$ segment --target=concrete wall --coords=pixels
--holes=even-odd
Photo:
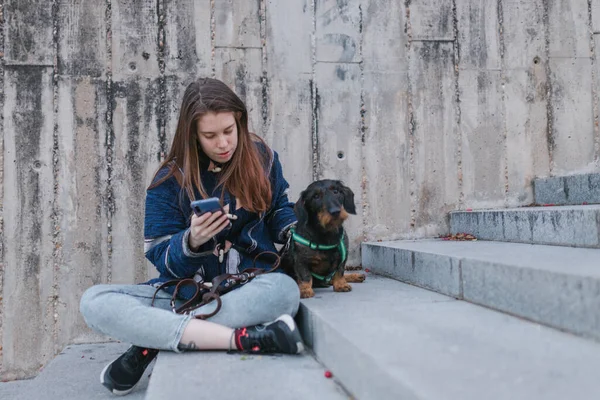
[[[85,288],[100,282],[124,283],[144,281],[153,270],[142,257],[143,190],[171,142],[182,93],[188,83],[200,75],[219,77],[231,85],[250,107],[251,126],[279,152],[295,198],[313,178],[342,178],[355,192],[359,214],[348,221],[351,239],[350,264],[360,263],[359,244],[362,240],[431,236],[448,231],[447,211],[468,208],[529,204],[532,200],[531,178],[599,170],[600,136],[598,125],[599,67],[595,53],[600,27],[600,0],[418,0],[176,0],[0,0],[2,13],[0,99],[2,104],[0,181],[2,220],[0,299],[1,379],[31,376],[68,343],[100,340],[86,328],[78,313],[78,301]]]

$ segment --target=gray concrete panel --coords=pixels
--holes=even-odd
[[[552,104],[552,131],[551,139],[553,144],[552,149],[552,171],[553,175],[567,174],[571,171],[576,171],[589,169],[595,159],[592,89],[592,60],[588,58],[553,58],[549,60],[551,73],[550,77],[552,90],[550,100]]]
[[[58,8],[58,19],[60,23],[60,32],[58,44],[59,53],[58,58],[58,71],[60,75],[99,77],[105,78],[108,62],[106,41],[107,23],[105,18],[106,4],[92,0],[78,1],[77,0],[60,1]]]
[[[452,0],[426,0],[407,4],[410,12],[410,28],[413,41],[425,40],[423,41],[451,41],[455,39],[453,4]]]
[[[539,178],[533,181],[535,193],[535,202],[542,205],[546,204],[567,205],[595,204],[600,203],[600,174],[583,174],[581,175],[575,175],[560,177]]]
[[[156,3],[136,0],[124,0],[111,3],[111,45],[112,63],[111,68],[114,80],[119,81],[131,77],[156,78],[159,74],[159,65],[157,61],[159,57],[158,35],[159,29],[157,7]]]
[[[363,266],[373,272],[482,305],[582,336],[600,340],[600,249],[580,249],[551,246],[479,241],[475,242],[459,242],[435,240],[363,243]]]
[[[363,268],[368,269],[378,274],[458,298],[462,297],[460,269],[460,260],[431,252],[416,252],[409,248],[401,248],[365,243],[362,247],[362,262]]]
[[[147,188],[158,166],[158,157],[161,151],[160,141],[155,128],[158,124],[159,85],[157,80],[133,78],[113,83],[114,108],[112,119],[114,134],[112,145],[112,174],[110,187],[114,202],[110,208],[111,220],[111,277],[113,283],[127,283],[142,282],[147,279],[148,273],[143,251],[143,226],[144,210],[143,201]],[[131,266],[123,269],[123,265]]]
[[[260,25],[260,1],[232,0],[234,1],[218,1],[214,2],[215,33],[215,45],[218,47],[242,47],[247,48],[252,47],[257,48],[261,48]]]
[[[58,131],[60,145],[57,150],[57,165],[58,173],[56,185],[58,200],[62,210],[58,218],[55,255],[56,270],[57,295],[52,301],[58,315],[57,322],[57,329],[59,333],[56,338],[58,348],[62,348],[70,343],[75,338],[82,340],[89,335],[89,330],[79,312],[79,301],[85,289],[95,284],[106,282],[109,278],[108,229],[110,223],[104,198],[107,188],[107,165],[105,149],[105,142],[107,104],[106,82],[97,78],[63,76],[58,81]]]
[[[535,0],[527,2],[502,2],[502,17],[504,52],[504,94],[506,145],[507,173],[507,202],[509,206],[533,203],[533,194],[531,180],[537,176],[546,176],[549,172],[549,157],[547,137],[548,114],[547,105],[547,80],[545,52],[546,36],[544,21],[544,8],[541,0]]]
[[[209,77],[212,72],[212,41],[210,40],[212,31],[211,18],[211,0],[179,0],[175,2],[169,1],[164,2],[165,13],[164,26],[164,35],[165,73],[169,75],[177,75],[182,81],[181,85],[185,87],[191,81],[200,77]],[[167,100],[178,100],[178,106],[181,99],[177,97],[166,96]],[[174,132],[174,127],[166,130]],[[220,4],[229,2],[217,2]]]
[[[362,183],[364,200],[363,206],[365,234],[368,239],[385,238],[395,238],[412,230],[411,177],[411,136],[409,132],[409,120],[408,65],[406,52],[407,34],[404,28],[407,22],[406,17],[405,3],[391,0],[369,2],[364,9],[363,41],[364,91],[364,174]]]
[[[54,57],[52,3],[44,0],[32,0],[28,1],[18,0],[6,0],[3,5],[4,28],[5,36],[4,57],[6,64],[52,66]]]
[[[461,144],[457,141],[456,128],[456,117],[457,107],[455,94],[454,47],[452,43],[427,42],[413,42],[409,56],[410,62],[409,74],[413,112],[414,156],[414,169],[416,209],[415,218],[415,228],[431,235],[447,232],[447,213],[457,208],[460,195],[458,152]]]
[[[590,38],[589,23],[590,19],[587,0],[552,0],[548,2],[547,8],[549,27],[548,26],[549,38],[549,57],[566,58],[590,57]]]
[[[271,1],[266,8],[266,40],[268,87],[268,112],[269,124],[265,139],[279,154],[284,171],[284,175],[290,185],[289,199],[294,202],[313,179],[313,132],[318,121],[313,109],[314,93],[316,87],[312,79],[312,45],[311,41],[313,13],[311,8],[300,2],[287,2]],[[293,53],[287,50],[294,48]]]
[[[54,357],[55,327],[57,317],[52,300],[58,291],[57,270],[53,257],[55,227],[53,223],[55,177],[53,164],[54,150],[53,134],[54,130],[52,72],[51,68],[35,66],[14,66],[5,70],[5,85],[4,132],[11,132],[4,136],[4,168],[3,235],[4,257],[2,327],[2,366],[5,379],[32,377],[42,364]]]
[[[349,0],[340,2],[336,0],[315,0],[315,24],[316,30],[315,34],[316,58],[317,62],[334,62],[344,63],[361,61],[360,49],[361,41],[360,33],[361,15],[360,4],[358,0]]]
[[[498,0],[487,2],[455,1],[459,45],[461,49],[458,68],[463,69],[476,69],[499,70],[501,66],[500,41],[500,33],[498,29],[499,20],[498,17]]]
[[[227,84],[245,103],[248,111],[248,122],[250,131],[260,136],[264,136],[263,130],[265,126],[263,118],[263,95],[262,72],[262,50],[258,48],[217,48],[215,51],[215,56],[216,78],[221,80]]]
[[[467,212],[451,212],[450,217],[451,233],[470,233],[483,240],[497,240],[502,241],[582,247],[600,248],[600,206],[592,205],[588,206],[538,207],[523,208],[490,210]]]
[[[462,133],[462,148],[461,148],[464,201],[467,207],[484,207],[497,206],[504,203],[505,193],[505,146],[503,105],[501,90],[501,71],[493,71],[461,70],[459,74],[460,106],[461,117],[459,129]]]
[[[222,352],[189,352],[181,354],[164,352],[159,354],[148,388],[146,400],[162,400],[166,398],[192,399],[199,396],[227,400],[237,400],[241,398],[283,399],[297,400],[314,399],[339,400],[349,398],[335,380],[324,378],[325,367],[316,362],[310,354],[298,355],[246,355],[237,353],[229,354]],[[172,384],[179,381],[183,384]]]
[[[318,106],[318,128],[319,178],[334,179],[339,179],[355,193],[354,198],[357,214],[349,217],[344,224],[350,241],[347,265],[352,266],[360,265],[360,244],[362,240],[362,226],[363,222],[362,209],[362,154],[360,102],[360,96],[355,95],[361,91],[360,68],[358,64],[342,63],[316,63],[316,85],[320,96]]]

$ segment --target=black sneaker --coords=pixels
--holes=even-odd
[[[101,373],[100,380],[103,385],[116,395],[125,395],[131,392],[142,377],[146,369],[150,363],[158,354],[158,350],[142,348],[135,346],[131,346],[127,351],[114,361],[106,366]]]
[[[277,353],[296,354],[301,353],[304,349],[301,337],[292,317],[290,315],[284,314],[271,323],[245,328],[236,329],[235,334],[235,342],[238,349],[245,352],[254,353]]]

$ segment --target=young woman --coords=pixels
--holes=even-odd
[[[145,213],[145,256],[157,267],[160,277],[140,285],[97,285],[88,289],[81,298],[80,310],[86,322],[92,329],[133,345],[127,352],[104,368],[100,382],[115,394],[128,394],[141,378],[147,366],[160,350],[235,350],[251,352],[267,352],[298,353],[303,350],[302,341],[293,320],[299,305],[299,290],[297,284],[283,273],[260,274],[248,283],[222,296],[222,307],[218,313],[206,320],[195,319],[194,314],[208,314],[216,309],[215,301],[201,307],[190,315],[175,314],[171,307],[172,287],[159,290],[152,308],[151,302],[157,287],[169,280],[187,278],[209,282],[217,275],[237,272],[253,266],[256,255],[264,251],[276,251],[274,243],[285,243],[290,227],[297,222],[287,195],[288,184],[284,178],[278,156],[257,136],[248,131],[248,115],[245,105],[233,91],[218,79],[201,79],[189,85],[184,95],[177,128],[169,154],[160,167],[147,191]],[[218,197],[225,210],[198,216],[192,212],[190,201],[210,197]],[[191,286],[185,286],[178,294],[177,307],[194,295]],[[274,260],[260,257],[254,265],[268,270]]]

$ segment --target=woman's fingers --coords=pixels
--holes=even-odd
[[[197,247],[207,242],[216,235],[230,225],[230,222],[228,216],[229,204],[224,207],[225,215],[223,212],[219,211],[212,213],[206,213],[200,216],[192,215],[191,227],[190,244]]]
[[[223,215],[220,211],[211,216],[201,223],[197,223],[196,227],[198,231],[204,234],[208,234],[212,232],[216,229],[223,224],[223,221],[228,221],[227,215]]]
[[[209,225],[205,226],[205,228],[202,233],[207,237],[211,237],[217,234],[227,227],[229,225],[229,221],[226,215],[223,215]]]

